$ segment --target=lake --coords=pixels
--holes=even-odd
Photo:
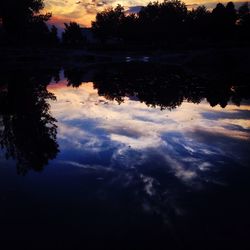
[[[174,66],[146,63],[127,63],[123,64],[106,64],[84,68],[24,69],[8,69],[1,74],[0,83],[0,242],[11,244],[15,242],[28,244],[36,249],[50,246],[71,249],[107,248],[126,249],[210,249],[217,247],[224,249],[242,249],[249,243],[250,223],[250,198],[249,194],[250,182],[250,101],[249,78],[238,74],[230,73],[199,74]]]

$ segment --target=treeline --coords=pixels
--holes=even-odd
[[[142,102],[151,107],[160,107],[162,110],[167,109],[171,110],[176,108],[186,101],[194,103],[199,103],[205,99],[212,107],[219,105],[224,108],[230,103],[237,105],[241,104],[243,100],[249,100],[250,96],[249,75],[241,72],[239,65],[235,67],[226,61],[221,61],[226,67],[220,67],[219,71],[212,70],[212,74],[205,75],[201,73],[193,73],[177,66],[171,66],[159,63],[118,63],[108,64],[90,67],[86,71],[73,68],[65,68],[64,75],[68,81],[68,86],[77,87],[81,86],[83,82],[88,81],[93,82],[94,87],[98,92],[98,96],[103,96],[108,100],[116,101],[120,104],[124,102],[126,98],[130,98]],[[91,79],[84,76],[91,75]],[[232,81],[234,85],[232,88]]]
[[[100,96],[104,96],[108,100],[114,100],[120,104],[127,98],[140,101],[151,107],[172,110],[186,102],[199,103],[205,99],[212,106],[220,105],[222,107],[226,107],[230,102],[239,105],[245,100],[250,98],[249,74],[241,73],[236,67],[232,70],[224,69],[220,68],[219,72],[205,76],[198,75],[185,70],[183,68],[156,63],[150,63],[146,64],[142,63],[120,64],[112,64],[96,65],[83,69],[73,67],[65,68],[64,74],[69,86],[76,88],[81,86],[87,80],[93,82],[94,87]],[[7,69],[0,66],[0,149],[5,155],[6,159],[11,158],[15,160],[18,173],[23,175],[31,170],[42,171],[46,165],[58,155],[59,151],[59,146],[57,142],[57,120],[51,115],[50,108],[50,102],[55,99],[54,93],[49,92],[47,86],[51,81],[59,82],[61,67],[59,66],[52,69],[41,69],[34,64],[33,67],[22,69]]]
[[[200,6],[195,9],[188,10],[186,4],[178,0],[166,0],[162,3],[156,2],[152,2],[143,8],[136,14],[127,14],[124,8],[120,4],[115,8],[109,8],[97,14],[96,19],[92,24],[92,28],[96,36],[104,43],[115,39],[121,43],[128,44],[146,44],[156,46],[175,45],[179,43],[196,42],[215,42],[228,40],[235,41],[250,41],[250,15],[248,3],[245,3],[236,10],[234,3],[230,2],[225,5],[218,3],[214,9],[210,11],[204,6]]]
[[[179,0],[166,0],[162,3],[156,2],[151,2],[137,13],[127,14],[126,10],[120,4],[115,8],[109,8],[97,14],[96,18],[88,32],[90,32],[92,37],[91,42],[78,23],[72,22],[65,24],[65,28],[60,40],[56,26],[49,27],[47,23],[50,19],[52,15],[51,13],[40,14],[44,7],[44,0],[15,0],[9,1],[0,1],[0,45],[15,46],[25,46],[56,47],[60,46],[65,47],[82,48],[88,46],[96,48],[107,48],[108,46],[122,48],[138,47],[169,48],[176,46],[194,46],[194,47],[221,43],[225,45],[225,41],[234,44],[240,43],[249,44],[250,40],[250,13],[248,3],[243,4],[236,10],[234,3],[230,2],[225,5],[218,3],[214,9],[210,11],[204,6],[200,6],[195,9],[188,10],[187,5]]]

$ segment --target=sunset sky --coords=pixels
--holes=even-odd
[[[79,23],[83,26],[90,26],[92,21],[94,20],[97,12],[111,6],[115,6],[120,3],[128,11],[138,10],[138,6],[142,6],[147,4],[150,0],[44,0],[45,4],[45,10],[53,13],[53,17],[51,22],[56,24],[62,27],[64,22],[75,21]],[[213,1],[215,2],[204,0],[185,0],[186,4],[190,6],[197,4],[205,4],[209,7],[220,1]]]

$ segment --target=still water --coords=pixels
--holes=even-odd
[[[26,71],[8,71],[1,77],[0,94],[0,242],[28,242],[36,247],[52,245],[67,249],[95,247],[102,249],[107,246],[119,249],[185,249],[189,247],[207,249],[216,246],[227,249],[231,246],[239,246],[241,250],[248,243],[250,216],[249,180],[250,140],[250,114],[249,89],[243,80],[237,81],[219,78],[209,80],[172,68],[139,65],[123,66],[108,66],[91,69],[69,69]]]

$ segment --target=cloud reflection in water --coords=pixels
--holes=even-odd
[[[99,94],[93,87],[93,83],[84,83],[77,89],[61,85],[50,85],[49,90],[57,96],[57,102],[52,104],[52,112],[58,121],[59,128],[58,135],[60,147],[63,153],[59,155],[59,160],[70,160],[75,166],[79,164],[101,166],[114,170],[131,169],[140,176],[144,176],[146,169],[160,168],[167,173],[171,173],[186,184],[193,184],[194,182],[207,181],[209,177],[205,173],[228,164],[233,165],[236,160],[239,165],[247,165],[249,149],[249,133],[250,123],[246,116],[238,114],[248,113],[250,108],[247,104],[239,107],[230,104],[224,109],[218,107],[212,108],[204,101],[198,105],[186,102],[176,109],[171,111],[163,111],[158,108],[150,108],[143,103],[125,97],[125,102],[119,105],[114,101],[107,100]],[[154,180],[144,178],[146,192],[153,194],[150,190],[153,186]],[[239,129],[234,129],[236,125]]]

